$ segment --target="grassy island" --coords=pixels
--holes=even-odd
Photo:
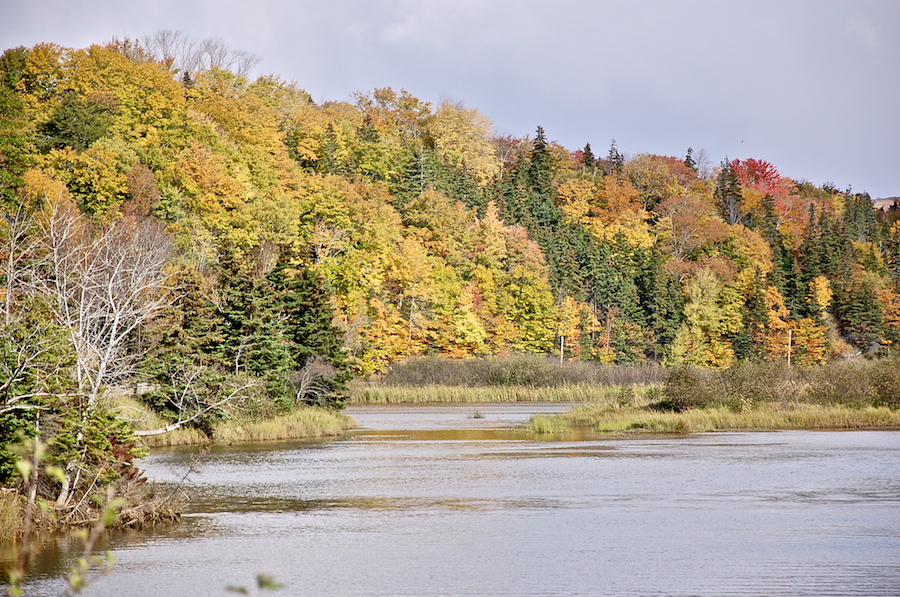
[[[685,367],[670,370],[661,384],[620,387],[602,399],[583,402],[569,412],[554,416],[535,416],[529,425],[534,433],[557,433],[580,429],[589,429],[599,432],[637,432],[684,433],[730,430],[838,429],[900,429],[900,359],[895,359],[834,362],[819,368],[800,370],[773,363],[743,363],[726,370],[713,370]]]

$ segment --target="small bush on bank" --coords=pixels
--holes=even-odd
[[[784,363],[760,362],[742,362],[723,370],[710,370],[687,366],[671,369],[666,375],[661,399],[652,406],[658,410],[682,411],[713,406],[724,406],[734,411],[741,411],[760,403],[798,404],[802,402],[821,406],[876,407],[900,408],[900,359],[840,361],[809,369],[790,368]]]
[[[855,407],[871,405],[875,396],[875,390],[872,383],[878,368],[891,366],[888,361],[870,361],[858,360],[833,362],[821,367],[803,373],[807,384],[802,398],[807,402],[824,405],[841,405]]]
[[[691,409],[702,408],[724,399],[726,393],[724,384],[715,371],[709,370],[687,365],[672,369],[667,373],[663,390],[663,399],[651,405],[652,409],[682,412]]]
[[[885,366],[876,369],[873,374],[872,385],[873,383],[874,397],[873,402],[875,406],[887,407],[893,409],[900,409],[900,358],[895,358],[885,363]]]

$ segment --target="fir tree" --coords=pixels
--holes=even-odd
[[[606,169],[607,174],[621,175],[624,168],[624,157],[618,150],[616,140],[612,139],[609,149],[607,158]]]
[[[552,176],[552,163],[543,128],[539,125],[536,130],[530,161],[528,168],[528,175],[531,188],[534,192],[540,195],[544,195],[548,193],[550,189],[550,183]]]
[[[341,407],[346,397],[346,384],[350,378],[350,372],[342,342],[341,332],[332,323],[334,315],[329,298],[320,279],[306,267],[292,267],[283,259],[266,278],[273,291],[281,323],[281,333],[287,344],[294,379],[300,371],[307,376],[318,375],[316,380],[318,393],[313,397],[316,402]],[[312,370],[317,361],[327,366]],[[310,400],[310,396],[299,396],[303,400]]]
[[[692,158],[693,150],[691,146],[687,150],[686,155],[683,162],[685,166],[692,170],[695,172],[697,171],[696,165],[697,167],[696,161]]]
[[[583,169],[588,170],[593,170],[596,165],[596,159],[593,153],[589,142],[584,147],[582,155],[581,162]]]
[[[728,224],[742,224],[746,222],[741,210],[743,201],[740,182],[731,162],[726,157],[722,164],[718,178],[715,195],[720,214]]]

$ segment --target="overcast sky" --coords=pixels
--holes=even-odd
[[[652,153],[683,156],[687,148],[704,149],[715,164],[725,157],[768,159],[786,176],[868,192],[875,198],[900,195],[900,0],[607,1],[601,0],[319,0],[0,0],[0,45],[2,49],[48,41],[76,49],[118,37],[139,38],[162,29],[179,30],[195,38],[217,37],[262,59],[253,74],[275,74],[304,88],[317,100],[348,100],[353,92],[389,86],[435,103],[447,98],[478,109],[493,121],[498,133],[523,136],[542,124],[548,136],[574,151],[590,141],[595,154],[604,156],[612,138],[625,154]]]

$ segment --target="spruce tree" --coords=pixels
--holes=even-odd
[[[726,157],[721,166],[715,193],[715,197],[720,214],[728,224],[744,224],[745,220],[741,209],[743,201],[740,182],[731,162]]]
[[[612,138],[608,153],[606,167],[606,174],[621,175],[624,168],[624,157],[618,150],[616,140]]]
[[[695,172],[697,171],[696,165],[696,161],[692,157],[693,151],[692,146],[687,149],[686,155],[683,161],[684,165]]]
[[[307,375],[323,375],[316,382],[320,384],[320,394],[315,396],[316,402],[341,407],[346,397],[346,384],[351,376],[342,341],[342,334],[333,324],[334,313],[328,296],[320,279],[309,269],[302,266],[292,267],[286,259],[282,259],[273,271],[266,278],[274,294],[275,303],[281,320],[280,332],[285,340],[291,361],[290,367],[294,374],[305,369]],[[329,371],[310,372],[315,360],[326,364]]]
[[[595,168],[596,164],[596,159],[593,153],[590,144],[591,143],[587,143],[583,150],[581,162],[582,166],[585,170],[591,170]]]

